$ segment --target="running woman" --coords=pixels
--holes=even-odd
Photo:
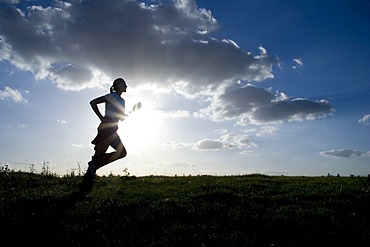
[[[98,126],[97,135],[91,143],[95,145],[94,149],[95,152],[88,164],[88,168],[83,180],[82,185],[84,189],[91,188],[93,180],[97,170],[105,165],[122,158],[126,156],[127,154],[126,150],[118,134],[117,133],[119,120],[124,121],[129,115],[129,114],[138,110],[142,107],[141,102],[135,104],[132,110],[127,114],[125,114],[125,101],[121,96],[122,92],[126,92],[127,85],[123,78],[117,78],[113,83],[110,89],[110,93],[106,95],[93,99],[90,104],[94,112],[99,118],[101,121],[100,125]],[[103,116],[98,107],[98,104],[101,104],[105,102],[105,115]],[[110,145],[115,151],[107,154],[106,152]]]

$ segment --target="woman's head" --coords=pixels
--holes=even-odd
[[[114,91],[120,94],[123,92],[126,92],[127,85],[123,78],[118,78],[114,80],[113,84],[110,89],[111,94]]]

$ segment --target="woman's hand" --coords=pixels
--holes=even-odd
[[[132,110],[132,112],[134,112],[138,110],[142,107],[142,103],[140,102],[139,102],[135,104]]]
[[[127,114],[125,114],[125,118],[129,117],[130,115],[131,114],[138,110],[142,107],[142,103],[140,102],[139,102],[135,104],[131,111]]]

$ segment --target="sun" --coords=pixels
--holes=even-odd
[[[118,133],[123,143],[130,153],[139,153],[147,151],[155,145],[160,133],[159,129],[162,122],[161,116],[154,110],[149,108],[144,105],[141,109],[130,115],[126,120],[119,123]]]

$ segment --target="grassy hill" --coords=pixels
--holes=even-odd
[[[13,246],[21,243],[34,244],[38,246],[366,246],[370,241],[370,179],[366,177],[293,177],[256,175],[219,177],[215,176],[169,177],[122,177],[118,176],[98,177],[90,194],[80,194],[76,188],[81,181],[81,177],[59,177],[17,172],[0,173],[0,211],[1,241]]]

